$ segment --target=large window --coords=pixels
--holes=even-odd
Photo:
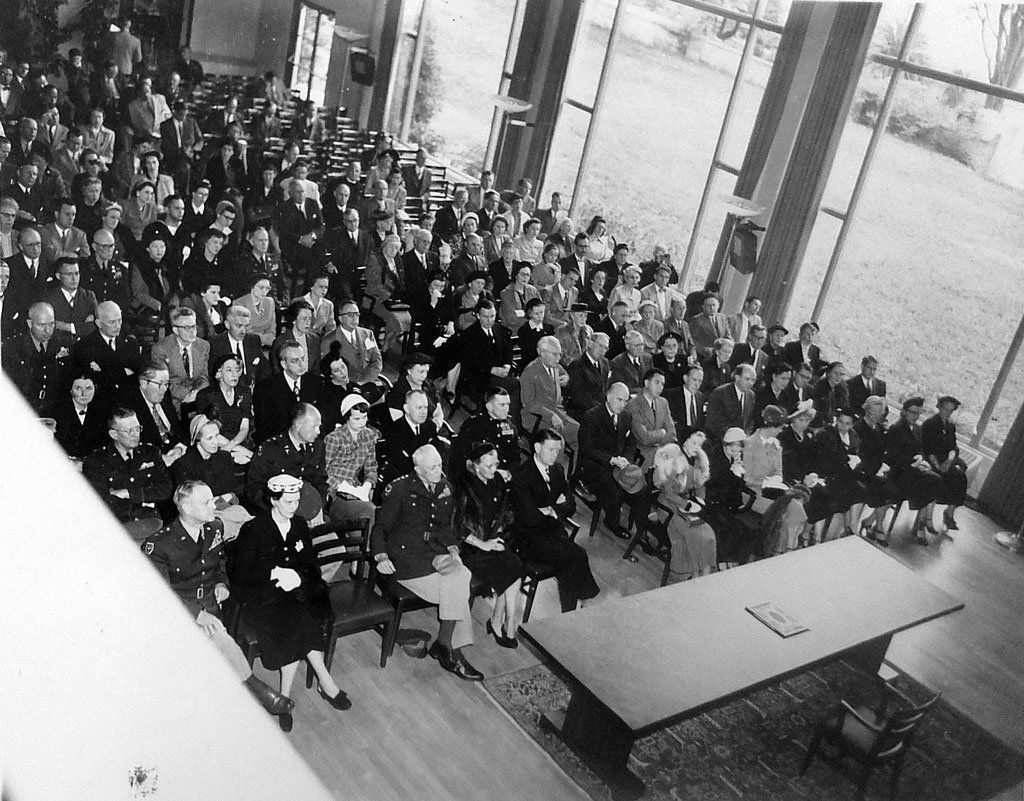
[[[292,73],[290,83],[291,89],[298,92],[303,99],[312,100],[322,106],[325,101],[328,70],[330,62],[330,55],[334,37],[335,14],[301,2],[299,12],[299,17],[292,57]]]
[[[894,399],[921,393],[932,405],[937,394],[951,393],[963,400],[957,427],[980,445],[999,448],[1024,395],[1024,371],[1017,364],[1002,386],[996,380],[1023,312],[1024,272],[1019,264],[1024,232],[1018,221],[1024,202],[1024,99],[991,83],[993,76],[1011,78],[1015,69],[1009,56],[1024,43],[1011,41],[1014,29],[1024,36],[1024,10],[1018,6],[950,6],[927,4],[914,13],[909,5],[884,6],[809,244],[787,319],[791,324],[818,317],[824,349],[856,370],[864,353],[878,356]],[[884,109],[886,90],[895,82],[890,108]],[[879,116],[888,111],[885,128],[876,132]],[[832,280],[825,292],[822,284],[829,272]],[[998,14],[1004,15],[1001,35]]]

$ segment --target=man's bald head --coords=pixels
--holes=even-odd
[[[47,342],[52,338],[55,327],[55,317],[53,307],[47,302],[38,302],[30,305],[28,316],[27,325],[32,336],[37,341],[43,343]]]

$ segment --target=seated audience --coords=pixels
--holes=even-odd
[[[906,499],[910,509],[917,512],[912,529],[915,541],[922,545],[928,545],[926,533],[939,534],[932,522],[935,502],[942,488],[942,479],[923,455],[920,427],[917,422],[923,412],[924,399],[916,395],[904,401],[900,417],[886,432],[886,459],[902,498]]]
[[[834,421],[817,431],[814,436],[815,471],[827,484],[832,513],[844,514],[844,527],[842,536],[854,535],[854,527],[859,525],[862,504],[866,496],[866,487],[862,480],[863,476],[857,469],[860,463],[860,444],[853,427],[857,416],[853,410],[841,408],[836,411]]]
[[[960,450],[956,435],[956,426],[951,420],[952,415],[960,406],[960,400],[945,394],[937,399],[937,413],[921,424],[921,440],[922,452],[932,468],[939,476],[942,483],[935,502],[946,506],[943,512],[943,522],[947,530],[959,530],[954,517],[956,509],[965,503],[967,488],[966,464],[960,456]]]
[[[579,423],[569,415],[564,406],[563,391],[569,380],[568,372],[561,364],[561,347],[556,337],[546,335],[538,342],[538,356],[523,369],[520,378],[523,429],[529,433],[543,427],[559,432],[568,447],[576,448],[579,429]]]
[[[727,317],[729,326],[730,336],[737,343],[747,343],[752,327],[764,327],[760,313],[762,302],[759,297],[752,295],[746,298],[740,311]]]
[[[832,362],[827,365],[824,375],[816,383],[811,394],[817,412],[813,427],[818,428],[833,423],[839,410],[845,408],[849,405],[846,382],[846,374],[844,365],[840,362]]]
[[[853,409],[862,409],[864,403],[870,395],[886,397],[886,382],[876,377],[879,361],[872,355],[862,357],[860,374],[849,378],[846,382],[849,406]]]
[[[335,352],[343,359],[348,371],[349,381],[372,403],[381,397],[384,389],[380,381],[383,364],[383,359],[375,336],[371,330],[359,326],[359,307],[354,301],[344,301],[339,308],[339,316],[340,325],[326,338],[321,341],[320,348],[323,357]]]
[[[48,302],[33,303],[29,309],[26,330],[2,345],[2,365],[4,371],[34,411],[39,414],[58,398],[59,393],[66,388],[68,375],[72,367],[71,349],[73,345],[73,337],[65,331],[56,331],[53,308]]]
[[[116,403],[135,412],[142,427],[141,438],[142,443],[154,446],[164,454],[168,466],[184,452],[189,442],[188,428],[182,421],[168,391],[170,379],[166,366],[158,362],[151,362],[140,370],[136,384],[123,390],[116,398]]]
[[[707,358],[701,361],[705,376],[702,391],[705,395],[709,395],[717,388],[730,382],[735,369],[732,359],[734,344],[730,338],[720,338],[715,340],[713,353]]]
[[[453,471],[453,479],[457,484],[461,483],[464,464],[474,443],[481,442],[490,442],[495,446],[499,459],[498,468],[507,482],[511,479],[511,471],[519,464],[520,458],[517,430],[509,418],[511,401],[508,391],[500,387],[492,386],[485,390],[483,408],[463,421],[453,447],[452,465]]]
[[[808,543],[811,537],[820,538],[824,524],[830,514],[831,504],[828,488],[820,482],[815,469],[815,450],[812,435],[808,429],[815,414],[812,402],[808,400],[801,403],[797,410],[789,415],[789,423],[777,437],[783,449],[783,478],[790,486],[801,482],[811,490],[811,500],[805,505],[809,524],[814,528],[808,530]]]
[[[883,397],[870,395],[863,403],[863,415],[854,426],[860,445],[858,470],[866,486],[866,504],[872,512],[860,525],[860,533],[884,547],[888,546],[886,531],[884,524],[885,515],[891,505],[900,500],[900,491],[894,481],[890,467],[886,462],[886,429],[883,423],[889,409]]]
[[[668,332],[660,335],[656,342],[656,349],[652,359],[652,366],[663,371],[666,377],[666,391],[677,388],[682,386],[684,378],[690,366],[686,353],[681,351],[682,337],[674,332]]]
[[[512,348],[509,335],[503,327],[495,325],[497,313],[493,303],[485,300],[479,303],[476,310],[477,321],[462,334],[463,369],[460,384],[465,394],[474,400],[482,397],[484,391],[491,383],[507,390],[512,398],[513,412],[517,413],[519,391],[519,382],[515,376],[512,361]]]
[[[281,364],[280,353],[286,344],[295,342],[302,351],[307,361],[309,371],[314,374],[319,371],[321,357],[320,340],[312,331],[312,307],[302,299],[292,301],[288,308],[287,319],[289,324],[282,334],[277,337],[271,346],[270,353],[271,368],[276,371]]]
[[[593,328],[586,323],[588,313],[585,305],[578,303],[573,303],[569,310],[569,321],[557,325],[554,334],[562,348],[562,364],[568,367],[582,356],[587,350],[594,333]]]
[[[626,407],[631,419],[631,430],[639,448],[645,469],[650,467],[656,449],[668,443],[677,441],[677,434],[674,421],[670,413],[668,402],[662,395],[665,380],[664,373],[651,367],[643,375],[642,390],[631,399]]]
[[[734,562],[745,565],[753,557],[763,552],[759,523],[749,512],[755,494],[746,486],[743,462],[743,453],[746,436],[742,429],[734,427],[726,430],[718,442],[708,443],[709,476],[705,489],[706,507],[705,518],[714,530],[718,546],[716,558],[721,562]]]
[[[190,308],[182,307],[171,313],[171,324],[172,332],[153,345],[152,358],[167,367],[170,379],[170,393],[177,412],[181,413],[182,405],[190,405],[194,403],[199,392],[210,384],[209,373],[210,343],[197,337],[196,313]]]
[[[703,371],[700,366],[691,364],[687,368],[682,381],[682,386],[665,390],[664,396],[669,405],[670,413],[676,426],[678,436],[685,439],[692,431],[705,429],[705,396],[699,391],[703,381]]]
[[[818,377],[826,366],[821,357],[820,348],[813,342],[819,330],[818,324],[811,322],[805,322],[800,327],[798,340],[785,344],[783,353],[784,357],[796,371],[802,363],[810,365],[813,375]]]
[[[532,299],[539,299],[539,290],[529,283],[532,275],[531,269],[529,265],[520,264],[513,276],[513,281],[500,292],[500,319],[502,324],[510,333],[517,334],[526,322],[526,306]]]
[[[717,346],[715,341],[725,338],[731,338],[727,317],[719,312],[720,303],[719,296],[715,293],[707,292],[704,297],[701,305],[702,309],[701,313],[689,319],[689,328],[699,358],[706,359],[711,356]]]
[[[621,506],[627,499],[627,493],[615,479],[615,472],[624,470],[631,463],[626,455],[628,447],[632,445],[630,416],[625,408],[630,396],[624,384],[614,383],[607,390],[604,402],[591,408],[581,419],[579,433],[579,455],[576,478],[594,495],[602,512],[605,525],[612,534],[623,539],[630,536],[621,523]]]
[[[655,319],[656,304],[652,301],[641,301],[639,309],[640,319],[635,321],[632,325],[633,330],[641,333],[644,339],[644,346],[647,353],[653,357],[658,353],[660,346],[659,342],[664,332],[664,327],[662,323]]]
[[[408,391],[403,402],[402,416],[388,424],[383,432],[385,440],[384,463],[381,469],[382,486],[386,487],[392,481],[411,472],[413,468],[413,454],[423,445],[431,445],[442,454],[446,454],[451,442],[440,435],[437,425],[429,417],[429,400],[426,393],[422,389]]]
[[[645,343],[643,335],[636,331],[630,330],[624,334],[625,351],[610,359],[610,381],[615,382],[620,382],[625,384],[632,394],[641,390],[644,375],[652,368],[652,358],[646,351]]]
[[[755,380],[754,368],[746,364],[740,364],[732,370],[732,382],[717,387],[707,396],[706,431],[712,439],[720,439],[728,428],[736,427],[746,432],[752,431],[754,427],[753,418],[754,394],[751,388]]]
[[[237,299],[232,305],[248,309],[250,313],[249,333],[259,336],[263,348],[269,348],[275,340],[277,323],[276,304],[273,297],[269,297],[271,290],[271,283],[269,275],[260,273],[253,276],[251,281],[249,294]]]

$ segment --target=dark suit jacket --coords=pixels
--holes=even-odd
[[[574,513],[576,506],[574,497],[568,486],[562,466],[557,463],[549,469],[550,484],[546,484],[533,458],[529,458],[514,471],[511,484],[512,492],[512,505],[517,537],[528,552],[532,540],[556,536],[563,536],[564,528],[562,521]],[[559,520],[543,514],[539,509],[550,506],[559,514]],[[559,496],[566,498],[562,503],[557,503]]]
[[[245,360],[245,372],[243,379],[251,389],[256,381],[262,380],[270,375],[270,366],[267,358],[263,357],[260,336],[252,334],[247,334],[242,343],[242,347]],[[225,332],[212,337],[208,340],[210,345],[209,362],[211,373],[210,380],[212,385],[217,382],[212,374],[215,362],[221,357],[234,352],[233,347],[229,342],[229,334]]]
[[[489,264],[487,270],[490,277],[491,285],[489,288],[496,297],[512,282],[512,278],[526,262],[513,260],[511,274],[503,261],[499,259]]]
[[[435,222],[432,231],[446,241],[450,238],[459,233],[461,222],[459,213],[455,211],[451,202],[442,205],[438,210],[436,214]],[[466,213],[470,210],[467,208],[462,210],[462,214]]]
[[[635,366],[627,353],[624,352],[610,360],[610,373],[609,383],[622,382],[633,392],[642,389],[644,374],[652,367],[652,357],[645,353],[639,357],[639,367]]]
[[[595,327],[595,332],[602,332],[608,335],[610,339],[610,344],[606,356],[610,361],[625,351],[625,345],[624,340],[625,334],[629,329],[628,325],[624,325],[620,331],[616,329],[610,317],[600,321]]]
[[[54,285],[45,296],[45,300],[53,307],[56,321],[75,324],[75,332],[72,336],[77,339],[92,333],[95,329],[95,323],[90,319],[94,317],[97,304],[95,296],[91,291],[79,288],[74,295],[74,308],[70,306],[62,290]]]
[[[104,389],[112,394],[116,393],[137,383],[137,375],[142,365],[142,350],[136,338],[124,333],[122,328],[122,332],[116,339],[117,350],[113,352],[97,330],[76,342],[72,352],[75,370],[87,369],[94,362],[100,369],[98,380]],[[125,373],[131,369],[131,374]]]
[[[48,277],[41,259],[37,262],[37,274],[34,280],[30,274],[24,254],[18,253],[5,260],[10,270],[10,278],[5,297],[5,306],[9,303],[14,304],[19,312],[26,313],[31,304],[43,298],[49,289]]]
[[[669,405],[670,413],[676,425],[678,438],[681,443],[695,430],[704,430],[705,424],[705,396],[700,392],[693,393],[696,406],[696,416],[690,420],[690,411],[687,406],[683,387],[677,387],[662,393]]]
[[[584,471],[598,470],[604,472],[611,472],[610,459],[615,456],[625,456],[627,444],[630,434],[631,421],[629,412],[625,410],[618,415],[618,427],[614,426],[612,417],[605,404],[601,403],[585,413],[581,420],[578,440],[579,448],[580,469]]]
[[[2,351],[2,365],[4,371],[37,414],[54,402],[67,385],[67,381],[72,363],[71,353],[72,335],[56,330],[47,345],[45,354],[40,353],[28,330],[20,334],[4,343]]]
[[[438,432],[434,423],[429,419],[419,426],[419,435],[415,434],[404,416],[385,427],[385,454],[384,463],[381,467],[381,482],[385,486],[395,479],[412,472],[413,468],[412,454],[421,446],[431,444],[438,448],[439,452],[444,453],[445,449],[438,437]]]
[[[740,343],[735,346],[729,362],[733,368],[740,364],[750,364],[755,368],[758,382],[762,379],[763,373],[769,362],[768,356],[763,350],[759,349],[753,352],[749,343]]]
[[[783,352],[785,360],[796,370],[804,361],[802,349],[799,340],[786,343]],[[812,344],[809,349],[809,362],[815,376],[819,375],[824,366],[821,359],[820,350],[817,345]]]
[[[356,278],[357,269],[366,266],[371,252],[370,238],[366,231],[360,228],[357,232],[356,242],[353,242],[350,233],[344,228],[328,228],[313,250],[321,264],[332,263],[338,270],[337,275],[328,273],[332,296],[338,299],[357,298],[359,290]]]
[[[863,379],[859,374],[846,381],[848,397],[848,402],[851,408],[860,411],[863,407],[864,402],[871,394],[885,398],[887,391],[886,382],[877,378],[872,379],[872,388],[870,391],[865,387]]]
[[[182,158],[191,159],[193,153],[203,145],[203,136],[202,132],[192,116],[188,114],[182,124],[182,131],[181,142],[179,143],[175,128],[175,123],[173,119],[166,120],[160,124],[161,139],[160,146],[163,155],[175,164]],[[180,192],[185,192],[187,187],[175,187]]]
[[[27,161],[32,156],[39,155],[46,159],[47,163],[51,161],[52,155],[50,147],[37,136],[26,150],[24,146],[20,135],[16,129],[9,138],[11,146],[11,152],[10,156],[15,162],[20,163]]]
[[[785,388],[778,398],[771,388],[770,384],[767,383],[755,392],[755,400],[753,421],[755,428],[761,424],[761,414],[765,407],[769,405],[775,405],[789,412],[795,411],[795,405],[793,409],[787,409],[787,401],[791,400],[788,396]]]
[[[141,442],[156,447],[162,452],[167,452],[178,443],[189,444],[189,434],[188,429],[175,410],[171,393],[166,392],[160,404],[160,408],[169,423],[170,430],[166,440],[162,440],[150,407],[142,395],[139,385],[127,386],[118,397],[117,404],[134,410],[142,428]]]
[[[278,231],[282,256],[287,260],[295,258],[300,248],[299,239],[308,233],[315,232],[318,238],[324,233],[324,227],[321,212],[318,204],[310,198],[305,198],[303,203],[305,211],[305,217],[298,209],[295,203],[288,199],[280,208],[280,216],[277,222]]]
[[[565,402],[567,411],[578,419],[596,406],[605,402],[605,395],[610,382],[610,363],[603,356],[596,368],[588,355],[584,354],[568,366],[569,382],[566,388]]]
[[[416,175],[417,167],[414,165],[403,167],[402,172],[408,196],[413,197],[428,198],[431,189],[433,174],[431,169],[425,166],[420,177]]]
[[[471,395],[475,396],[485,389],[489,381],[490,372],[493,367],[512,364],[512,348],[509,333],[497,323],[491,329],[494,335],[493,341],[485,334],[478,321],[462,333],[462,358],[464,374]]]
[[[593,260],[588,259],[584,259],[582,267],[575,257],[575,253],[558,260],[564,274],[567,268],[571,266],[576,267],[581,273],[577,285],[581,290],[581,296],[584,289],[590,287],[590,279],[597,265]]]
[[[720,439],[729,427],[739,427],[749,434],[753,431],[754,392],[748,390],[744,394],[744,400],[742,408],[734,384],[730,382],[715,389],[708,397],[706,416],[706,431],[713,437]]]
[[[428,266],[424,269],[418,253],[412,250],[401,256],[401,261],[404,273],[405,297],[414,297],[427,290],[426,277],[429,273],[439,269],[439,260],[438,255],[429,251],[424,255]]]
[[[288,429],[291,408],[297,401],[283,374],[279,372],[256,384],[254,395],[255,440],[259,443]],[[318,376],[308,372],[300,378],[300,402],[315,404],[320,403],[322,392],[321,382]]]

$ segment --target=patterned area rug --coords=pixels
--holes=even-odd
[[[854,772],[816,758],[804,777],[799,776],[799,766],[813,731],[824,710],[838,699],[872,704],[878,696],[870,680],[841,661],[807,672],[685,722],[663,729],[635,743],[629,767],[648,786],[644,799],[719,801],[847,801],[855,796]],[[906,761],[899,786],[899,801],[982,801],[1019,782],[1024,774],[1024,758],[940,699],[921,725]],[[485,688],[593,799],[612,799],[608,786],[558,737],[540,728],[541,714],[567,705],[570,696],[569,683],[546,666],[540,665],[485,680]],[[869,786],[867,799],[888,799],[888,768],[875,771]],[[917,682],[902,676],[896,686],[915,700],[925,700],[931,694]]]

